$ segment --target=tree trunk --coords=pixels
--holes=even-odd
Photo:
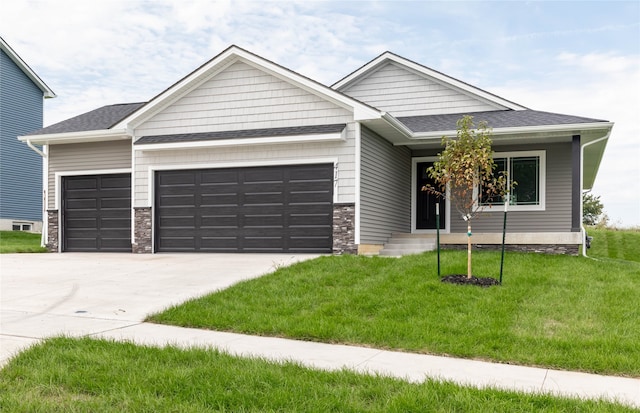
[[[472,276],[472,247],[471,238],[472,234],[471,229],[471,224],[469,219],[468,224],[468,258],[467,273],[467,277],[469,280]]]

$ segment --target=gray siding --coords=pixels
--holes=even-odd
[[[48,198],[48,208],[51,209],[55,208],[55,195],[60,197],[60,194],[55,194],[55,176],[56,172],[62,172],[85,171],[89,174],[93,171],[100,170],[123,169],[131,169],[131,140],[123,140],[121,141],[113,141],[90,143],[55,145],[49,145]]]
[[[411,151],[405,147],[396,147],[367,128],[362,127],[361,146],[360,232],[360,244],[383,244],[393,232],[410,232],[411,220],[410,214],[411,208]]]
[[[38,221],[42,221],[42,158],[25,144],[17,140],[17,136],[24,135],[42,127],[43,117],[43,93],[11,59],[4,51],[0,51],[0,218]]]
[[[504,108],[498,105],[488,103],[454,88],[390,62],[356,83],[341,91],[346,94],[397,117],[483,111],[490,111]]]
[[[558,144],[536,145],[529,145],[518,147],[505,147],[495,146],[494,151],[501,152],[535,150],[546,150],[546,207],[544,211],[512,211],[508,212],[507,231],[516,233],[525,232],[571,232],[571,143],[560,143]],[[503,207],[496,207],[496,212],[485,212],[472,222],[472,231],[478,233],[501,232],[503,223]],[[451,227],[451,232],[459,233],[466,232],[466,223],[454,212],[452,206]]]
[[[135,136],[145,136],[237,130],[345,123],[352,121],[351,112],[300,88],[242,62],[236,62],[163,110],[136,128]]]

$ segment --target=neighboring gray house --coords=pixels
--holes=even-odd
[[[42,173],[42,158],[28,147],[18,141],[16,137],[43,128],[43,98],[52,98],[56,96],[53,92],[4,40],[0,36],[0,230],[22,230],[40,232],[42,225],[43,206]]]
[[[455,135],[456,119],[471,113],[477,121],[486,120],[493,129],[495,158],[519,182],[510,211],[508,242],[512,248],[576,253],[583,238],[581,227],[581,192],[592,187],[613,122],[531,110],[389,52],[381,55],[330,87],[326,86],[233,45],[148,102],[106,106],[19,138],[23,141],[47,147],[47,175],[48,247],[55,251],[214,252],[321,252],[377,254],[395,237],[412,239],[418,243],[435,233],[434,198],[419,189],[427,181],[423,171],[438,155],[442,135]],[[489,209],[474,225],[474,242],[489,246],[501,243],[502,208]],[[443,244],[466,244],[466,227],[445,202],[442,208]]]

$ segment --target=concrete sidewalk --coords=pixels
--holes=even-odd
[[[140,345],[215,348],[237,356],[257,357],[275,361],[293,361],[309,367],[330,370],[348,369],[363,373],[380,374],[419,383],[428,378],[434,378],[482,388],[489,387],[535,393],[545,393],[589,399],[605,399],[640,408],[640,379],[607,376],[485,362],[480,361],[389,351],[360,347],[309,342],[269,337],[262,337],[161,325],[142,323],[92,335],[100,338],[129,341]]]
[[[604,398],[640,409],[640,379],[605,376],[399,352],[352,346],[337,345],[191,329],[143,323],[146,315],[187,299],[227,287],[241,280],[257,277],[283,265],[310,258],[315,256],[214,254],[156,254],[152,255],[114,254],[12,254],[0,256],[0,368],[16,353],[45,338],[61,334],[77,337],[85,336],[128,341],[145,345],[216,348],[235,355],[257,357],[277,361],[290,360],[310,367],[333,370],[346,368],[365,373],[377,373],[416,382],[436,378],[477,387],[490,387],[534,393],[551,393],[565,396],[595,399]]]

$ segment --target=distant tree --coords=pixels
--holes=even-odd
[[[457,138],[442,137],[442,144],[445,148],[438,156],[438,160],[428,169],[428,173],[434,180],[437,186],[433,187],[429,185],[424,186],[421,190],[431,192],[440,197],[448,198],[467,223],[468,235],[468,256],[467,277],[471,278],[472,274],[471,251],[471,221],[487,206],[497,200],[502,201],[503,197],[511,187],[504,173],[494,174],[495,164],[493,158],[491,131],[486,122],[479,123],[476,129],[471,116],[465,116],[457,121]]]
[[[600,200],[600,196],[597,196],[589,192],[583,194],[583,223],[586,225],[598,225],[605,216],[603,212],[604,210],[604,206]]]

